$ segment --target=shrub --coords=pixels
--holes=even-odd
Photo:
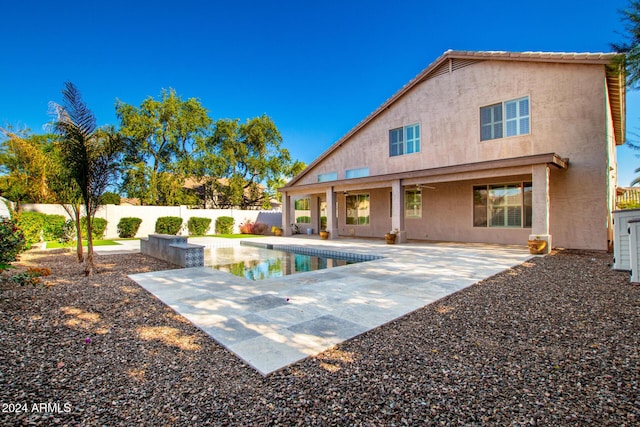
[[[117,226],[118,233],[119,237],[124,238],[130,238],[135,237],[139,229],[142,219],[134,217],[122,217]]]
[[[61,215],[44,215],[43,232],[43,241],[57,241],[62,242],[66,241],[66,218]]]
[[[0,271],[3,270],[3,265],[5,265],[16,260],[18,254],[25,248],[25,239],[22,231],[13,219],[1,217],[0,220]]]
[[[243,223],[239,226],[240,233],[243,234],[252,234],[253,232],[253,223],[249,222],[251,221],[245,221],[247,222]]]
[[[257,222],[253,224],[253,231],[252,229],[253,234],[264,235],[266,234],[269,229],[269,227],[266,223]]]
[[[309,216],[298,216],[296,219],[296,223],[303,224],[307,224],[311,223],[311,217]]]
[[[51,273],[50,269],[46,268],[42,268],[30,267],[25,271],[15,274],[9,278],[11,282],[22,286],[26,285],[30,285],[35,286],[43,283],[40,277],[49,276]]]
[[[107,224],[107,220],[98,217],[94,217],[92,221],[92,236],[93,240],[99,240],[103,239]],[[87,223],[86,217],[81,217],[81,226],[83,231],[83,235],[86,235]]]
[[[215,225],[215,230],[216,234],[233,234],[233,228],[235,221],[233,217],[225,216],[221,216],[216,218]]]
[[[188,229],[190,235],[205,235],[209,228],[211,223],[211,218],[195,217],[191,217],[188,222]]]
[[[165,217],[159,217],[156,222],[155,227],[155,233],[165,234],[176,235],[180,230],[183,220],[179,217],[167,216]]]
[[[622,201],[624,202],[620,202],[617,204],[617,208],[621,210],[634,209],[640,208],[640,203],[639,203],[635,201]]]
[[[25,239],[25,249],[29,249],[33,244],[41,241],[42,232],[44,223],[44,214],[37,212],[23,212],[19,213],[18,226],[22,231]]]

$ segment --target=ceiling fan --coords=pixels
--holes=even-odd
[[[424,188],[432,190],[437,190],[436,187],[427,185],[425,184],[416,184],[416,188],[418,189],[422,189]]]

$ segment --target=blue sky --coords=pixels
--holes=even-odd
[[[0,68],[0,126],[27,127],[38,134],[49,120],[48,101],[60,102],[63,82],[69,80],[76,85],[101,124],[117,124],[114,109],[116,99],[138,106],[146,96],[158,97],[163,88],[174,88],[182,98],[198,97],[213,118],[248,118],[266,114],[273,118],[294,158],[309,163],[446,50],[609,52],[611,42],[621,41],[623,29],[618,11],[628,6],[627,0],[585,1],[490,2],[464,1],[451,2],[355,0],[311,2],[307,1],[161,1],[51,2],[25,0],[4,2],[0,30],[2,57]],[[630,92],[627,99],[628,139],[640,140],[640,112],[640,93]],[[620,185],[626,186],[635,176],[633,170],[640,165],[640,160],[629,148],[619,148]]]

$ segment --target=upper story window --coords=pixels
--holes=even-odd
[[[391,129],[389,132],[389,150],[390,156],[396,156],[420,152],[420,124],[415,124],[413,125],[405,126],[401,128]]]
[[[346,170],[346,175],[345,175],[347,179],[363,177],[365,177],[369,176],[369,168],[367,167],[363,167],[365,168],[351,169]]]
[[[331,172],[329,173],[318,174],[317,177],[317,182],[322,182],[333,181],[338,179],[338,175],[337,172]]]
[[[481,136],[482,141],[512,136],[530,134],[530,123],[529,96],[521,98],[487,106],[480,108]]]

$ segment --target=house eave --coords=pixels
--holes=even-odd
[[[287,186],[277,189],[281,192],[287,192],[292,190],[309,192],[318,191],[323,191],[328,187],[339,187],[347,185],[351,186],[358,185],[374,185],[378,183],[419,178],[431,178],[446,175],[461,174],[486,170],[493,170],[545,164],[552,166],[559,169],[566,169],[569,163],[569,159],[563,158],[559,155],[555,153],[548,153],[536,155],[526,156],[478,162],[456,165],[411,171],[358,178],[337,180],[310,184],[300,185],[288,184]]]

